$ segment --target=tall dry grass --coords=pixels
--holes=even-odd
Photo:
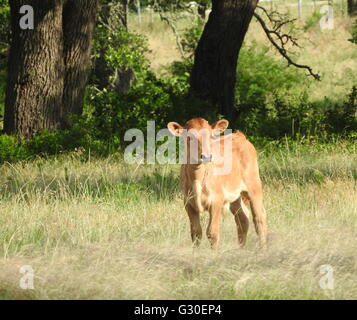
[[[247,299],[357,299],[356,277],[357,273],[356,239],[357,233],[357,152],[355,144],[338,141],[332,145],[308,145],[287,143],[282,147],[272,146],[259,150],[269,228],[269,246],[267,251],[259,251],[257,237],[251,224],[247,246],[244,250],[238,249],[236,230],[233,217],[228,213],[223,214],[220,246],[216,252],[211,251],[207,240],[195,251],[191,246],[188,221],[178,187],[178,166],[136,166],[124,165],[120,157],[84,161],[81,155],[71,155],[20,163],[14,165],[6,164],[0,167],[0,299]],[[31,265],[35,273],[34,291],[19,289],[19,280],[23,276],[18,269],[24,265]],[[320,265],[330,264],[334,269],[334,290],[322,289],[319,284],[321,278]],[[202,214],[203,225],[207,225],[207,214]]]

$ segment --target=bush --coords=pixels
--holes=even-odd
[[[109,141],[120,141],[123,137],[126,130],[133,128],[137,128],[141,130],[146,130],[147,125],[147,121],[156,121],[157,128],[162,128],[165,124],[166,119],[173,108],[171,100],[164,83],[156,78],[153,73],[147,73],[146,79],[139,85],[135,86],[126,94],[117,94],[116,92],[104,90],[94,95],[92,101],[94,107],[93,120],[93,124],[96,129],[95,137]]]
[[[23,159],[25,159],[28,157],[28,153],[26,149],[15,137],[4,135],[0,135],[0,164],[6,161],[11,162]]]
[[[10,12],[9,1],[5,0],[0,0],[0,53],[1,53],[3,49],[7,49],[7,46],[9,42],[10,24]]]
[[[240,54],[236,90],[237,121],[233,126],[240,129],[250,135],[273,138],[278,139],[287,135],[294,137],[304,135],[324,135],[330,133],[348,134],[356,129],[356,88],[353,88],[346,102],[341,103],[328,99],[313,102],[309,101],[305,88],[309,86],[309,78],[297,69],[287,67],[285,62],[277,60],[267,55],[269,49],[265,47],[259,47],[254,43],[251,47],[243,47]]]
[[[185,29],[181,42],[182,47],[183,51],[187,54],[189,59],[192,59],[199,40],[203,31],[204,26],[204,22],[200,20],[194,26]]]
[[[357,18],[354,22],[352,29],[351,35],[352,33],[352,38],[348,40],[351,42],[355,44],[357,44]]]
[[[23,142],[24,145],[27,150],[29,155],[52,155],[57,154],[68,151],[72,151],[78,148],[82,147],[86,149],[91,148],[90,137],[86,135],[86,131],[77,125],[70,130],[66,130],[57,132],[50,132],[46,130],[42,131],[37,134],[31,139],[29,139]]]
[[[155,117],[157,112],[161,112],[168,104],[164,93],[161,89],[156,78],[149,70],[149,63],[145,55],[149,51],[147,45],[146,40],[143,36],[128,32],[127,30],[120,28],[115,32],[105,26],[99,25],[97,28],[95,40],[95,48],[98,58],[101,53],[104,59],[109,76],[108,83],[106,87],[97,86],[95,79],[88,88],[87,100],[87,104],[86,108],[88,112],[86,116],[93,126],[92,134],[95,138],[102,139],[110,144],[114,143],[118,144],[123,133],[128,129],[134,127],[142,129],[144,120],[145,121]],[[123,70],[130,70],[133,74],[134,81],[130,82],[129,91],[121,92],[115,84],[116,73]]]
[[[258,46],[254,42],[251,46],[242,48],[238,64],[238,71],[236,89],[237,122],[233,125],[250,135],[277,138],[284,136],[286,134],[293,135],[302,128],[301,127],[303,116],[308,113],[307,94],[303,91],[297,90],[296,87],[307,87],[309,83],[307,77],[300,71],[296,69],[287,67],[286,63],[280,60],[276,60],[268,55],[269,48]]]
[[[314,11],[311,16],[307,19],[303,28],[303,29],[305,32],[309,30],[318,25],[320,20],[323,15],[318,11]]]
[[[336,103],[332,104],[327,108],[326,117],[326,122],[328,126],[328,130],[329,132],[345,134],[349,132],[357,132],[357,87],[354,86],[351,92],[343,103]]]
[[[146,39],[144,36],[129,32],[124,29],[120,29],[114,32],[103,26],[99,25],[96,32],[95,47],[97,52],[101,51],[105,51],[105,59],[111,69],[125,69],[131,67],[140,81],[141,76],[144,76],[149,67],[149,62],[145,55],[149,52]]]
[[[240,121],[238,124],[240,129],[250,135],[278,139],[288,135],[294,138],[302,137],[302,135],[324,137],[333,134],[343,136],[349,136],[357,131],[356,106],[356,88],[354,87],[344,103],[325,98],[324,100],[311,102],[307,101],[307,97],[303,96],[291,99],[289,96],[281,97],[277,97],[272,104],[254,108],[246,110],[240,114]]]
[[[174,119],[177,121],[184,120],[194,114],[192,106],[195,104],[190,102],[187,95],[189,84],[188,80],[192,63],[190,59],[174,63],[168,69],[167,75],[159,78],[150,70],[150,66],[145,56],[148,51],[146,40],[142,37],[123,30],[113,33],[104,28],[99,28],[96,43],[106,42],[105,49],[105,60],[110,68],[115,69],[131,68],[135,73],[136,82],[131,84],[129,92],[118,92],[114,86],[109,85],[101,90],[93,83],[88,90],[86,109],[90,112],[86,116],[92,124],[94,137],[112,144],[118,145],[123,144],[123,136],[128,129],[135,128],[145,131],[147,127],[147,121],[155,121],[157,130],[166,127],[167,122]],[[187,31],[186,45],[188,49],[192,43],[192,48],[186,50],[193,50],[194,42]]]

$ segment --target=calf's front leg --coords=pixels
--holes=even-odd
[[[212,249],[216,249],[219,241],[220,235],[220,220],[223,207],[223,203],[217,202],[219,203],[212,203],[209,209],[209,223],[207,229],[207,236],[211,243],[211,247]]]
[[[200,215],[199,213],[191,204],[187,203],[185,207],[190,221],[191,235],[192,241],[194,245],[194,246],[198,247],[201,241],[202,235],[202,230],[200,222]]]

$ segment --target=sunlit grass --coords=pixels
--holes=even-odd
[[[357,219],[357,152],[353,143],[309,146],[287,142],[285,146],[271,146],[259,149],[260,161],[269,226],[269,246],[266,252],[259,251],[256,233],[252,224],[249,232],[247,246],[244,250],[238,249],[235,223],[230,213],[225,212],[222,219],[221,241],[217,252],[211,252],[207,239],[195,252],[191,246],[188,220],[184,211],[178,185],[178,166],[164,166],[144,165],[137,167],[123,164],[120,156],[84,161],[80,155],[62,156],[11,165],[6,163],[0,167],[0,298],[62,299],[158,299],[357,299],[356,281],[357,261],[356,253]],[[35,290],[23,290],[19,288],[19,268],[23,265],[31,265],[35,272]],[[335,290],[324,290],[319,287],[320,267],[323,263],[334,267]],[[207,226],[207,213],[202,217],[203,225]]]

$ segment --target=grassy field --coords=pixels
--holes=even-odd
[[[199,299],[357,299],[357,183],[357,153],[356,144],[340,141],[325,145],[318,144],[288,143],[280,146],[270,145],[259,149],[261,173],[264,183],[265,204],[267,209],[269,230],[268,250],[264,251],[258,249],[257,237],[252,226],[249,231],[247,247],[239,250],[233,216],[228,213],[223,214],[220,246],[216,252],[210,250],[207,238],[196,251],[191,246],[188,219],[184,211],[178,185],[178,166],[164,166],[144,165],[137,167],[124,164],[119,155],[104,159],[91,159],[80,153],[14,164],[4,164],[0,168],[0,299],[7,299]],[[31,265],[35,272],[34,290],[19,289],[20,269],[22,265]],[[330,264],[334,270],[334,290],[320,288],[320,265]],[[207,213],[202,218],[207,224]]]
[[[0,299],[357,299],[357,142],[339,140],[326,144],[310,141],[290,142],[278,144],[272,143],[258,149],[269,227],[268,250],[260,251],[254,228],[251,223],[246,249],[239,249],[233,216],[227,212],[222,217],[221,240],[217,251],[211,251],[207,238],[197,250],[192,248],[188,222],[178,184],[179,166],[140,165],[136,166],[125,164],[120,154],[105,158],[94,158],[80,150],[70,154],[0,165]],[[349,42],[352,23],[341,1],[334,1],[335,15],[335,30],[321,31],[316,23],[305,32],[303,31],[314,9],[313,3],[304,2],[303,17],[294,31],[303,47],[294,51],[297,62],[308,64],[322,75],[322,82],[312,81],[308,89],[309,100],[326,98],[343,99],[356,82],[357,46]],[[151,52],[149,58],[154,71],[161,75],[165,66],[180,58],[172,30],[155,14],[144,13],[140,24],[136,15],[130,14],[129,29],[146,35]],[[20,289],[20,267],[30,264],[34,271],[34,290]],[[246,46],[254,41],[260,44],[269,45],[261,27],[253,20],[246,38]],[[321,289],[321,265],[330,265],[334,271],[334,289]],[[289,11],[294,18],[297,14],[296,1],[274,1],[276,9]],[[192,25],[192,18],[188,17],[178,22],[179,32]],[[268,53],[278,59],[282,59],[272,48]],[[203,225],[207,226],[208,214],[202,214]],[[271,3],[261,2],[268,9]],[[317,8],[322,4],[316,0]]]

